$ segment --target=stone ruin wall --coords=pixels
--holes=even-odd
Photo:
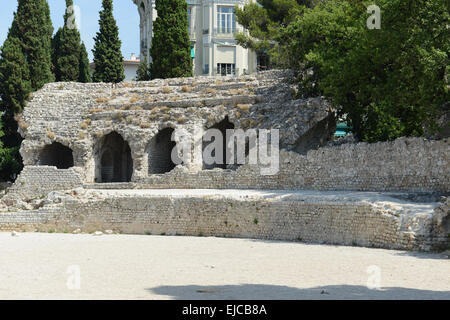
[[[70,232],[77,230],[92,233],[99,230],[111,230],[116,233],[199,236],[240,237],[262,239],[297,241],[397,249],[420,250],[445,250],[450,243],[448,239],[449,228],[448,213],[450,203],[449,199],[439,204],[431,203],[412,205],[391,196],[378,196],[370,193],[354,194],[344,192],[327,194],[323,192],[283,193],[269,192],[267,197],[252,193],[235,195],[225,194],[193,194],[189,196],[178,196],[174,194],[158,194],[154,195],[138,194],[132,191],[115,195],[80,188],[64,193],[52,193],[42,202],[46,204],[36,210],[0,213],[0,230],[5,231],[17,230],[22,231],[47,232],[51,231]]]
[[[268,189],[429,192],[448,195],[450,189],[449,140],[427,140],[419,138],[403,138],[392,142],[348,144],[331,147],[324,147],[334,129],[333,111],[324,99],[293,100],[294,88],[282,78],[283,72],[268,72],[257,76],[217,79],[203,78],[159,80],[144,83],[100,84],[59,83],[46,85],[44,89],[34,94],[19,124],[24,140],[21,151],[26,166],[16,182],[0,202],[0,230],[46,230],[50,228],[73,230],[78,227],[87,232],[110,228],[119,232],[192,235],[212,235],[271,239],[315,241],[393,248],[422,249],[448,245],[448,202],[434,205],[427,214],[404,216],[404,211],[392,212],[364,202],[346,202],[345,197],[335,202],[281,201],[220,198],[207,199],[195,197],[172,199],[166,197],[86,199],[66,199],[54,202],[54,191],[109,189]],[[167,128],[207,129],[226,119],[237,128],[280,129],[280,172],[274,176],[261,176],[259,166],[246,164],[232,169],[202,170],[202,163],[190,163],[176,168],[165,174],[151,174],[151,146],[158,133]],[[118,133],[129,146],[132,164],[130,182],[104,184],[94,183],[98,173],[102,140],[112,132]],[[65,169],[42,165],[44,149],[57,142],[73,151],[73,167]],[[308,138],[312,132],[321,132],[313,142]],[[224,226],[225,222],[238,221],[236,225]],[[258,216],[259,224],[253,223]]]
[[[281,151],[280,156],[280,172],[275,175],[261,175],[259,166],[246,164],[235,170],[214,169],[191,173],[185,168],[177,168],[168,173],[159,175],[150,175],[135,182],[128,183],[90,184],[84,182],[79,167],[60,171],[54,167],[27,166],[4,198],[11,204],[14,199],[30,200],[45,196],[46,192],[71,189],[84,186],[88,188],[113,189],[144,189],[149,188],[172,189],[194,188],[217,189],[289,189],[359,191],[388,191],[450,193],[450,145],[448,140],[438,141],[429,141],[419,138],[403,138],[392,142],[371,144],[363,143],[321,148],[311,151],[305,156],[293,152]]]
[[[120,186],[115,184],[98,186],[102,188],[228,188],[341,190],[370,191],[398,191],[449,192],[449,140],[429,141],[418,138],[405,138],[390,142],[371,144],[363,143],[321,148],[330,138],[335,129],[332,109],[322,98],[293,100],[294,86],[289,84],[289,73],[277,71],[237,78],[185,78],[132,83],[104,84],[53,83],[34,94],[20,121],[20,130],[25,139],[20,150],[26,167],[13,190],[23,189],[24,183],[39,186],[43,176],[49,177],[59,173],[53,169],[33,168],[42,165],[43,150],[56,142],[72,150],[73,160],[69,173],[61,170],[63,176],[49,179],[63,186],[65,180],[71,187],[77,179],[72,176],[77,174],[84,184],[93,184],[99,175],[101,142],[108,134],[116,133],[129,145],[132,165],[131,183]],[[152,152],[151,147],[158,133],[168,128],[183,128],[191,132],[199,128],[204,130],[222,122],[226,117],[236,129],[268,129],[275,128],[280,130],[280,172],[272,176],[261,176],[259,166],[244,165],[232,170],[202,170],[203,163],[190,163],[176,168],[165,174],[153,174],[151,166]],[[310,141],[310,132],[321,132],[315,140]],[[62,153],[55,153],[58,158]]]
[[[165,129],[185,129],[192,133],[196,129],[205,130],[226,121],[233,125],[236,129],[280,129],[280,147],[305,153],[303,136],[311,131],[320,129],[321,134],[311,141],[312,146],[320,146],[328,141],[335,127],[333,113],[328,103],[320,98],[301,100],[293,100],[294,88],[283,80],[283,72],[269,72],[263,75],[234,78],[189,78],[115,84],[93,84],[57,83],[49,84],[33,95],[19,123],[21,134],[25,139],[22,144],[21,153],[26,166],[41,165],[42,153],[45,147],[57,142],[73,151],[74,166],[79,168],[85,182],[94,183],[99,173],[95,171],[99,167],[102,139],[112,133],[117,133],[130,147],[133,170],[132,181],[141,181],[149,176],[151,169],[149,163],[149,149],[155,136]],[[202,170],[202,163],[191,163],[186,165],[190,170],[198,171]]]

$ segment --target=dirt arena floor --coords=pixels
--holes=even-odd
[[[270,300],[283,299],[293,300],[302,299],[450,299],[450,260],[443,255],[379,249],[244,239],[117,235],[107,235],[23,233],[13,236],[9,233],[0,233],[0,299],[187,299],[192,300],[266,299]]]

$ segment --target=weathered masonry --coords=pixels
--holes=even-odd
[[[391,142],[371,144],[363,143],[334,146],[329,141],[335,128],[334,113],[328,102],[322,98],[294,99],[295,87],[289,83],[289,72],[271,71],[252,76],[215,78],[185,78],[133,83],[101,84],[53,83],[34,93],[20,120],[20,131],[24,138],[21,151],[25,164],[24,170],[0,201],[0,230],[81,230],[87,232],[109,229],[119,232],[138,233],[224,236],[292,240],[427,250],[448,247],[450,230],[448,193],[450,188],[449,141],[404,138]],[[184,129],[188,132],[204,131],[211,128],[224,132],[228,129],[280,129],[280,144],[279,171],[273,175],[260,175],[261,166],[247,163],[239,166],[210,165],[195,157],[189,162],[177,166],[171,157],[171,151],[180,141],[170,139],[174,130]]]

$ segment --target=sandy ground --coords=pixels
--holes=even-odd
[[[9,233],[0,233],[0,299],[210,299],[419,299],[450,299],[450,261],[440,254],[427,254],[377,249],[241,239],[117,235],[86,235],[22,233],[15,238]],[[369,289],[367,285],[373,287],[380,286],[379,290]]]

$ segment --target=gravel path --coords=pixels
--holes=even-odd
[[[85,235],[24,233],[14,237],[9,233],[0,233],[0,299],[450,299],[450,261],[442,255],[375,249],[242,239],[117,235]],[[366,284],[375,286],[379,283],[380,290],[370,290]]]

